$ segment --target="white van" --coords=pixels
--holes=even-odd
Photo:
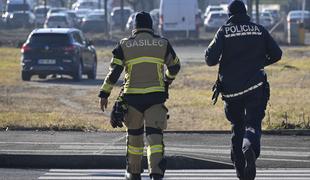
[[[161,34],[162,35],[167,37],[178,36],[187,38],[192,37],[198,37],[199,33],[199,20],[198,13],[199,13],[197,0],[161,0],[160,5],[160,21],[159,26]]]

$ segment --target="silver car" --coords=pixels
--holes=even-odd
[[[37,6],[36,8],[35,6],[34,13],[36,18],[35,21],[36,26],[43,25],[45,21],[47,14],[50,8],[49,6]]]
[[[44,28],[71,28],[73,27],[73,23],[68,16],[68,14],[66,13],[55,13],[50,15],[49,15],[46,20],[44,26]]]
[[[223,11],[213,11],[209,12],[207,17],[205,18],[204,23],[204,27],[206,32],[211,31],[217,30],[220,27],[225,24],[225,23],[228,19],[228,15],[227,12]]]

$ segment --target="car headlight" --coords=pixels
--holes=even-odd
[[[9,18],[12,19],[14,17],[13,14],[10,14]]]

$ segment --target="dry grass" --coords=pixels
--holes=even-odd
[[[0,66],[0,128],[22,128],[59,129],[90,130],[110,130],[108,113],[104,115],[98,108],[98,99],[97,95],[99,86],[93,86],[90,88],[83,88],[71,86],[64,86],[46,83],[46,86],[39,86],[26,82],[20,81],[19,53],[19,49],[9,48],[0,48],[0,55],[1,59]],[[267,68],[271,85],[271,97],[270,104],[267,109],[264,124],[264,129],[285,128],[310,128],[310,60],[310,47],[302,47],[300,48],[286,48],[283,60],[277,64]],[[216,78],[217,67],[210,68],[203,64],[190,64],[183,67],[179,75],[173,84],[170,91],[170,99],[166,102],[170,112],[170,118],[168,121],[168,130],[226,130],[230,129],[230,124],[225,118],[223,111],[223,103],[220,99],[215,106],[211,105],[211,87]],[[99,59],[109,61],[111,56],[110,49],[99,48],[97,50]],[[113,101],[118,94],[119,88],[115,88],[111,96],[108,110],[111,110]]]

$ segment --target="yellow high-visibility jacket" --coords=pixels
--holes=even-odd
[[[114,49],[113,52],[113,57],[111,61],[109,74],[106,77],[102,86],[101,87],[99,97],[103,97],[107,98],[110,94],[114,84],[116,83],[124,68],[125,70],[125,75],[124,94],[145,94],[157,92],[165,92],[165,87],[164,80],[173,81],[180,69],[180,62],[168,40],[159,36],[155,35],[151,29],[135,29],[131,37],[122,39]]]

